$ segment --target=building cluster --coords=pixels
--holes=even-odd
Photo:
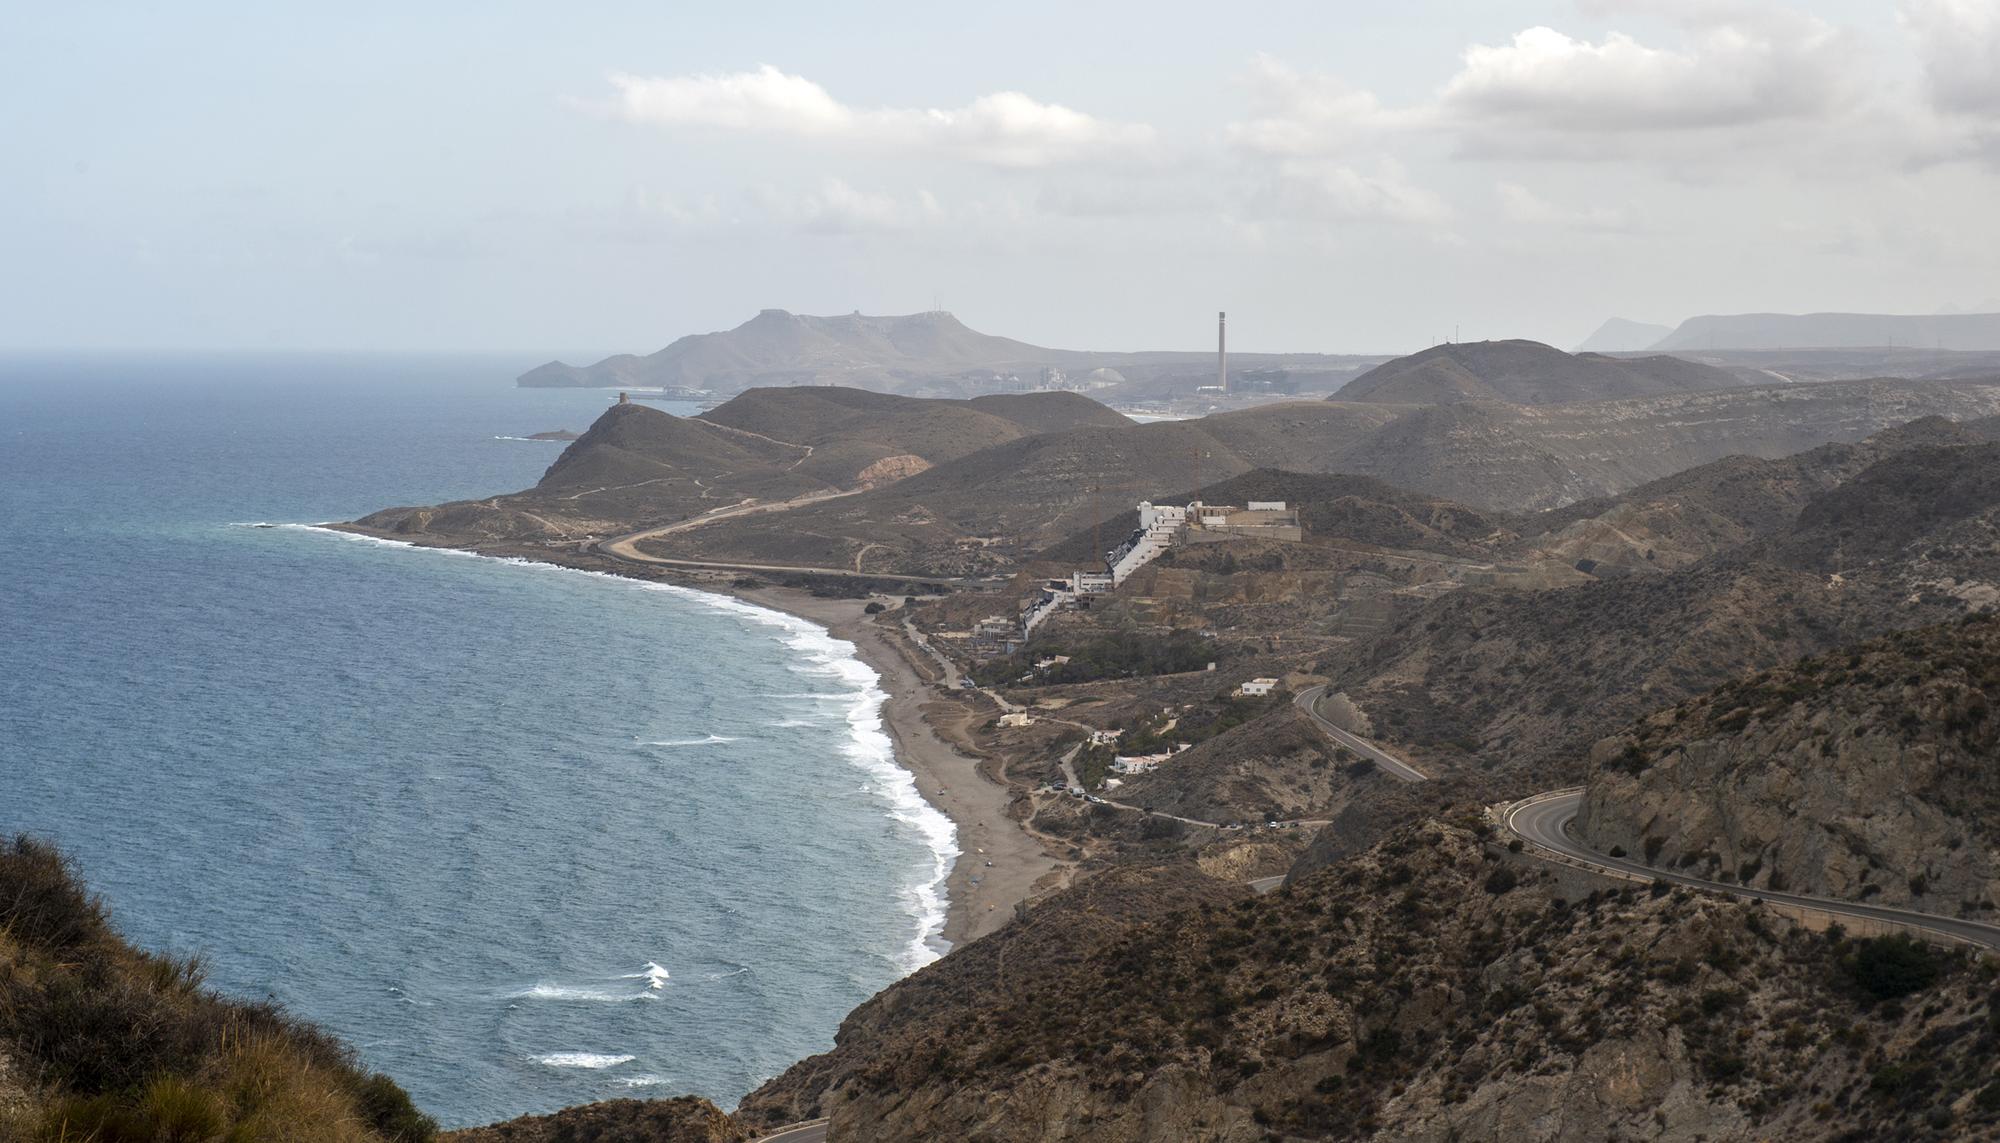
[[[1024,641],[1049,617],[1061,609],[1086,606],[1092,598],[1113,591],[1144,566],[1179,544],[1215,542],[1237,538],[1259,538],[1297,542],[1304,537],[1297,512],[1282,501],[1251,501],[1241,507],[1207,504],[1196,500],[1187,506],[1138,504],[1138,527],[1116,548],[1104,553],[1103,570],[1076,570],[1068,578],[1047,580],[1036,594],[1022,602],[1018,615],[1019,640]]]

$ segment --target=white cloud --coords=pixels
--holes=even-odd
[[[1737,127],[1782,120],[1823,118],[1853,104],[1862,92],[1855,51],[1848,33],[1816,19],[1774,20],[1718,22],[1695,31],[1692,45],[1682,50],[1649,47],[1624,34],[1612,32],[1600,43],[1588,43],[1547,27],[1530,27],[1502,46],[1476,45],[1465,50],[1461,70],[1444,85],[1438,100],[1441,109],[1470,130],[1513,128],[1531,131],[1600,133]]]
[[[614,74],[609,79],[617,94],[602,110],[630,122],[657,126],[798,137],[833,145],[959,158],[1005,167],[1039,167],[1103,156],[1130,155],[1148,150],[1155,136],[1149,126],[1105,121],[1060,105],[1041,102],[1019,92],[989,93],[958,109],[856,108],[840,102],[818,84],[767,65],[752,72],[663,77]]]
[[[1580,209],[1561,206],[1545,199],[1520,184],[1502,181],[1496,185],[1503,219],[1516,225],[1554,227],[1581,231],[1620,232],[1632,229],[1631,219],[1626,211],[1614,207],[1594,206]]]
[[[1988,115],[2000,112],[2000,4],[1992,0],[1904,0],[1898,12],[1903,25],[1912,35],[1925,76],[1928,93],[1935,108],[1947,114]]]
[[[1250,82],[1253,95],[1252,119],[1227,125],[1224,136],[1232,146],[1256,154],[1294,157],[1318,154],[1377,137],[1383,133],[1415,125],[1424,113],[1386,109],[1373,93],[1357,90],[1330,76],[1301,73],[1270,55],[1261,55],[1254,61]]]

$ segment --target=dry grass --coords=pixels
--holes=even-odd
[[[129,947],[112,930],[101,902],[87,892],[60,852],[32,839],[18,838],[0,849],[0,1045],[27,1089],[0,1118],[0,1137],[40,1143],[263,1143],[428,1143],[437,1130],[391,1079],[365,1070],[347,1046],[272,1004],[229,1000],[205,989],[199,960],[156,956]]]

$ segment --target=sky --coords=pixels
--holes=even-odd
[[[952,311],[975,329],[1071,349],[1201,349],[1212,345],[1214,312],[1227,309],[1234,349],[1394,353],[1450,338],[1530,337],[1569,347],[1612,315],[1668,325],[1700,313],[1839,310],[1922,313],[2000,308],[2000,0],[1829,1],[1661,0],[1145,3],[504,3],[0,1],[0,349],[508,352],[583,361],[738,324],[765,307],[809,313]]]

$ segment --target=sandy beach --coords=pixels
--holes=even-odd
[[[1012,917],[1015,906],[1034,895],[1039,884],[1064,866],[1007,814],[1011,791],[977,772],[975,761],[942,740],[924,716],[923,705],[934,697],[933,690],[906,656],[906,641],[865,614],[865,600],[819,598],[782,587],[727,591],[738,598],[822,624],[836,637],[854,643],[859,657],[879,673],[887,696],[882,719],[895,744],[898,762],[914,774],[920,793],[955,823],[961,853],[947,881],[948,913],[943,936],[955,945],[995,930]]]

